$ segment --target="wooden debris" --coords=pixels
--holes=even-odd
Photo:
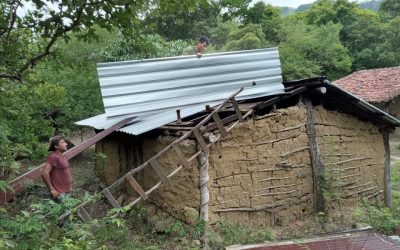
[[[341,165],[345,163],[347,163],[353,161],[358,161],[368,159],[372,159],[372,157],[356,157],[354,158],[342,161],[331,163],[326,163],[326,165]]]
[[[270,181],[277,180],[289,179],[289,177],[271,177],[269,178],[258,180],[258,182]]]
[[[297,153],[308,149],[311,148],[307,146],[305,147],[299,148],[295,150],[291,151],[281,155],[281,157],[286,157],[292,154]]]
[[[149,163],[153,169],[159,177],[161,179],[162,183],[168,183],[169,181],[167,177],[167,175],[164,170],[158,163],[155,159],[151,159],[149,162]]]
[[[282,132],[298,129],[304,127],[305,127],[306,124],[304,123],[293,127],[289,127],[281,130],[276,131],[272,131],[276,133],[277,132]]]
[[[107,189],[102,190],[104,191],[102,192],[107,199],[114,208],[119,208],[121,207],[117,201],[115,199],[109,190],[110,189],[105,188]]]
[[[369,185],[369,184],[373,184],[375,182],[371,181],[369,182],[367,182],[367,183],[355,186],[351,186],[343,187],[346,189],[353,189]]]
[[[340,179],[351,178],[349,177],[359,176],[362,174],[360,173],[356,174],[354,174],[345,176],[337,177]]]
[[[362,193],[378,188],[379,187],[376,186],[362,190],[352,193],[346,194],[342,197],[345,198],[355,195]]]
[[[222,138],[225,138],[227,135],[227,131],[226,131],[224,126],[218,114],[219,113],[212,113],[212,115],[213,119],[217,126],[220,132]]]
[[[127,175],[126,178],[131,187],[140,195],[143,200],[146,200],[148,197],[145,191],[144,191],[140,185],[132,175]]]
[[[380,190],[376,192],[367,196],[367,199],[369,199],[378,195],[384,192],[384,190]]]
[[[281,195],[294,193],[295,192],[300,190],[290,190],[292,191],[285,192],[281,192],[269,193],[265,193],[251,196],[253,197],[266,196]]]
[[[261,116],[256,116],[255,115],[254,120],[259,120],[270,117],[275,116],[280,114],[278,113],[271,113]]]
[[[287,184],[289,185],[285,185],[271,186],[263,188],[257,189],[254,191],[260,191],[270,189],[281,188],[285,187],[298,186],[298,184]]]

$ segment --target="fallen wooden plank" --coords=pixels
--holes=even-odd
[[[42,171],[45,164],[41,164],[41,165],[30,171],[18,177],[12,181],[7,184],[12,188],[13,191],[5,191],[7,192],[0,191],[0,204],[4,204],[4,203],[9,201],[16,195],[20,193],[24,190],[26,183],[30,181],[35,181],[41,178]],[[83,151],[113,132],[119,129],[134,119],[135,118],[127,118],[106,129],[92,137],[86,141],[82,143],[63,153],[67,158],[67,159],[71,159]]]

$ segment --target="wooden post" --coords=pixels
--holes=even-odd
[[[207,242],[208,242],[208,235],[207,230],[209,217],[208,214],[209,194],[208,183],[209,177],[208,173],[209,163],[209,151],[206,152],[202,151],[198,157],[199,173],[200,203],[200,218],[204,223],[204,233],[201,238],[202,244],[202,249],[209,249]],[[198,142],[196,142],[196,147],[199,152],[202,148]]]
[[[315,128],[313,113],[313,106],[311,100],[307,98],[304,98],[305,106],[306,104],[307,120],[306,126],[309,142],[309,150],[311,158],[311,162],[313,173],[313,184],[315,204],[315,213],[321,212],[325,212],[326,208],[325,200],[323,196],[322,188],[322,184],[324,179],[324,164],[322,159],[317,141],[316,129]]]
[[[206,222],[208,221],[208,210],[209,196],[208,183],[209,177],[208,173],[209,161],[209,152],[206,152],[206,154],[203,150],[199,156],[198,155],[199,170],[200,182],[199,180],[200,194],[200,219]],[[196,142],[197,150],[202,150],[202,147],[197,143]]]
[[[391,184],[391,180],[390,169],[391,171],[390,162],[390,156],[389,135],[389,131],[385,128],[382,132],[384,144],[385,154],[385,159],[384,180],[384,200],[385,206],[390,208],[392,205]]]
[[[176,109],[177,117],[177,122],[178,124],[182,122],[180,110],[179,108],[177,111]]]

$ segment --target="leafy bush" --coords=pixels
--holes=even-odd
[[[250,228],[250,227],[239,225],[230,224],[225,222],[219,222],[220,229],[218,233],[221,238],[218,237],[217,233],[211,232],[209,239],[209,243],[211,247],[216,248],[222,248],[225,246],[235,244],[241,244],[262,242],[275,240],[275,238],[272,232],[269,228],[264,228],[255,230]]]
[[[374,228],[380,231],[387,233],[393,233],[400,224],[400,209],[399,207],[391,209],[382,207],[378,207],[372,206],[365,202],[356,209],[353,215],[359,222],[370,225]]]

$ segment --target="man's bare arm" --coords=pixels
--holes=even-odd
[[[51,182],[50,177],[50,173],[53,168],[49,163],[45,163],[44,170],[43,168],[42,174],[42,178],[44,182],[48,188],[50,192],[54,198],[59,196],[59,194],[55,189]]]

